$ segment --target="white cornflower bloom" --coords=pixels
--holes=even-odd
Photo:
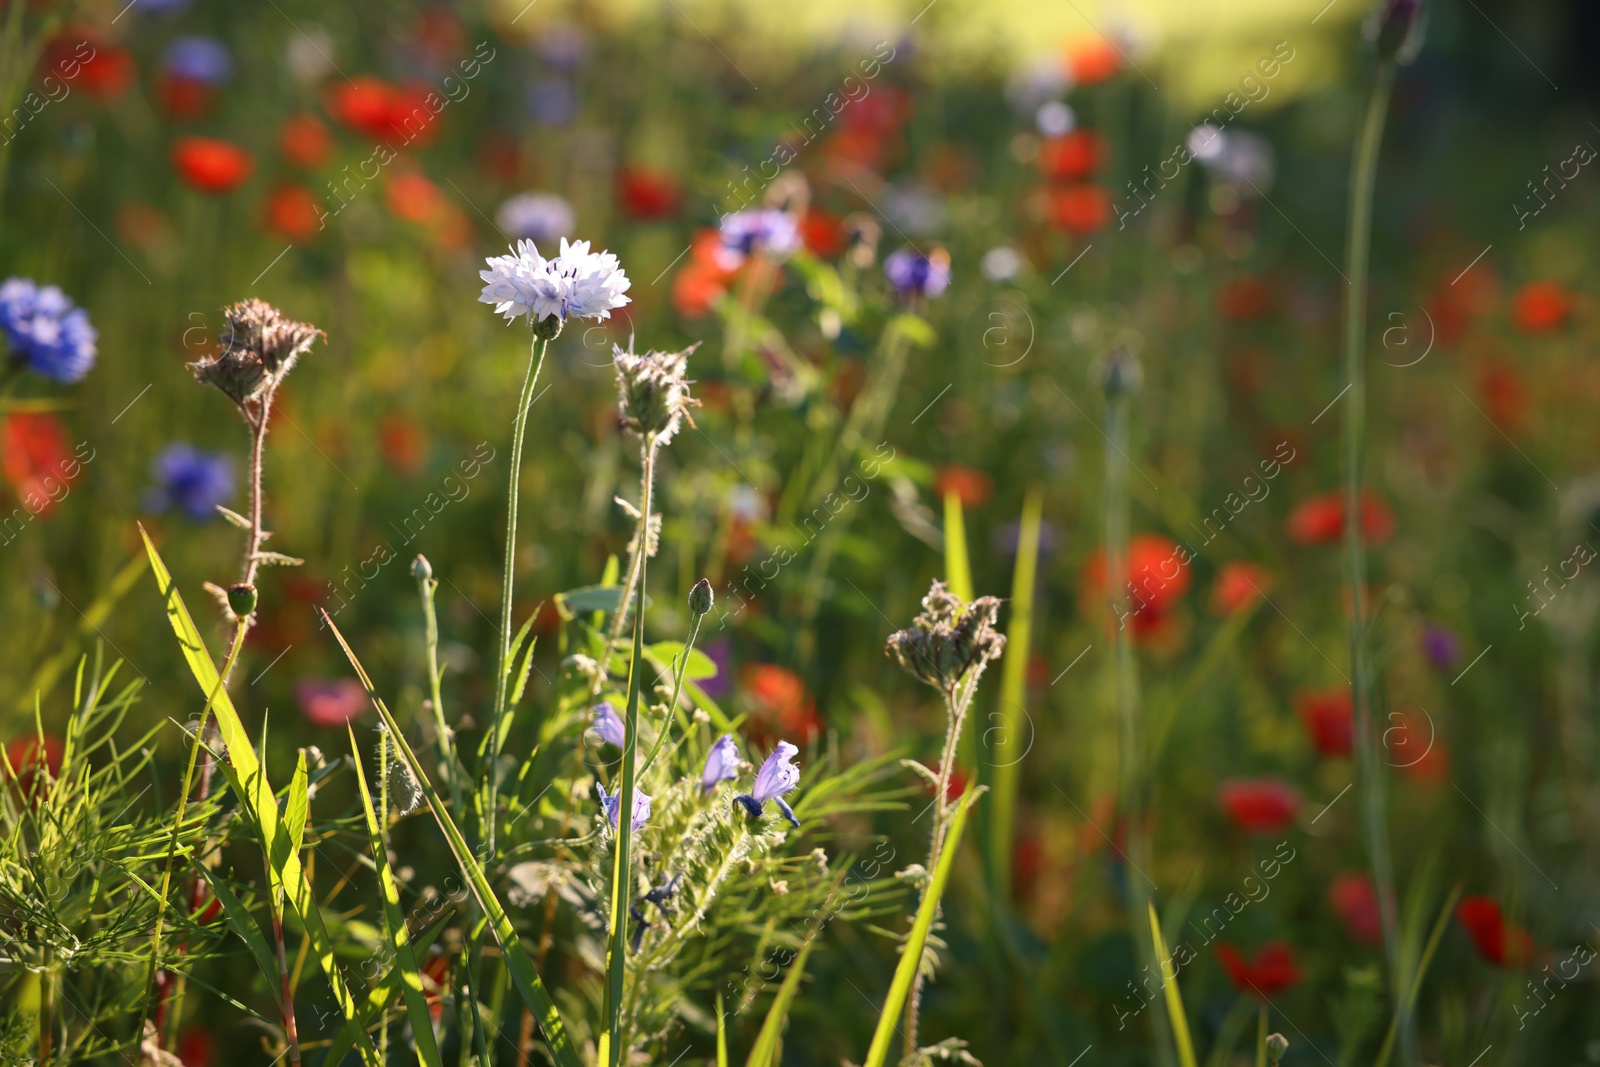
[[[611,311],[630,302],[624,294],[631,284],[613,253],[590,253],[588,241],[569,242],[563,237],[558,255],[550,260],[542,257],[531,240],[520,240],[510,255],[487,258],[490,269],[479,272],[485,284],[479,302],[491,304],[510,321],[524,316],[535,324],[551,317],[562,323],[569,317],[606,319]]]

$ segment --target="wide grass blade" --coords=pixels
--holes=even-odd
[[[387,706],[377,694],[371,680],[346,640],[325,611],[322,617],[343,650],[384,722],[399,753],[408,763],[441,830],[467,878],[476,900],[501,947],[505,963],[526,1005],[538,1021],[558,1067],[582,1067],[558,1012],[506,912],[493,891],[482,869],[428,778],[422,765]]]
[[[723,995],[719,990],[716,1003],[717,1017],[717,1056],[716,1063],[717,1067],[729,1067],[729,1061],[727,1044],[726,1019]]]
[[[985,789],[981,787],[969,791],[962,797],[948,827],[944,850],[918,911],[898,964],[863,1067],[883,1067],[915,976],[921,964],[924,948],[938,910],[940,900],[959,849],[960,840],[972,805]]]
[[[358,785],[383,897],[383,906],[391,932],[395,962],[420,1061],[426,1067],[443,1067],[432,1028],[430,1015],[422,987],[420,971],[407,935],[407,919],[400,905],[399,892],[388,858],[388,850],[376,814],[353,730],[347,723]]]
[[[369,1032],[387,1009],[401,994],[402,976],[398,965],[390,968],[384,979],[369,988],[365,1003],[360,1007],[357,1019],[347,1022],[330,1043],[323,1061],[324,1067],[337,1067],[353,1046],[356,1032]],[[413,951],[425,954],[451,917],[447,914],[438,918],[431,927],[418,935],[412,943]]]
[[[974,594],[964,522],[963,508],[959,494],[952,490],[946,492],[944,498],[944,535],[945,575],[950,591],[965,601],[973,600]]]
[[[290,840],[290,830],[285,824],[262,764],[226,690],[218,684],[218,673],[199,632],[154,544],[141,526],[140,531],[167,615],[186,660],[203,693],[216,695],[211,706],[228,755],[221,765],[233,789],[258,829],[273,881],[281,885],[302,922],[341,1011],[347,1020],[356,1018],[357,1006],[336,965],[334,947],[300,860],[298,849],[286,849],[277,842]],[[379,1059],[376,1048],[363,1030],[355,1041],[364,1062],[378,1067]]]
[[[1011,611],[998,705],[998,741],[990,757],[994,770],[995,798],[990,810],[989,861],[991,880],[999,901],[1010,899],[1012,842],[1022,759],[1026,752],[1021,743],[1022,722],[1025,718],[1026,680],[1030,649],[1039,544],[1042,521],[1042,493],[1033,488],[1024,499],[1012,585]]]
[[[1197,1062],[1175,974],[1168,980],[1163,974],[1163,990],[1180,1064],[1184,1067],[1196,1067]],[[1165,945],[1158,917],[1152,903],[1147,902],[1148,916],[1158,969],[1172,959]]]
[[[747,1067],[778,1067],[781,1038],[786,1019],[802,980],[806,961],[815,940],[808,938],[791,966],[770,1007],[747,1062]],[[722,1034],[722,1024],[719,1013],[719,1057],[725,1060],[725,1049]]]

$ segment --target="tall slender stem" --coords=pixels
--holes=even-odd
[[[633,620],[633,651],[630,665],[621,774],[615,797],[617,819],[609,925],[610,950],[608,959],[606,996],[607,1040],[610,1067],[619,1067],[624,1058],[622,1028],[623,989],[627,957],[627,914],[631,896],[631,856],[633,798],[635,789],[639,706],[643,674],[643,605],[645,597],[653,473],[656,443],[652,435],[642,444],[643,489],[636,547],[638,603]]]
[[[508,493],[508,505],[500,628],[500,644],[493,713],[490,720],[489,765],[483,819],[485,837],[493,854],[497,826],[496,809],[501,773],[499,759],[505,731],[504,719],[509,686],[515,560],[521,463],[528,412],[551,338],[541,337],[537,329],[530,347],[530,358],[514,422]]]
[[[1352,163],[1346,254],[1347,289],[1344,330],[1344,355],[1347,396],[1344,414],[1344,539],[1350,610],[1348,630],[1357,755],[1365,833],[1378,896],[1380,915],[1393,988],[1398,992],[1402,1062],[1411,1067],[1419,1062],[1413,1014],[1402,991],[1408,988],[1399,931],[1392,860],[1389,849],[1386,813],[1386,785],[1372,717],[1373,670],[1368,649],[1365,594],[1366,580],[1362,503],[1366,439],[1366,389],[1364,357],[1372,214],[1377,163],[1390,93],[1397,68],[1393,59],[1379,60]]]

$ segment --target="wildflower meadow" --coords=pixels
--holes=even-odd
[[[1008,1064],[1083,1067],[1581,1067],[1600,1064],[1599,436],[1600,336],[1599,18],[1577,0],[822,1],[802,7],[737,0],[5,0],[0,5],[0,1065],[559,1067]]]

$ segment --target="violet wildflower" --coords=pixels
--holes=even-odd
[[[1434,623],[1427,626],[1422,634],[1421,642],[1424,653],[1434,667],[1441,670],[1449,669],[1460,659],[1460,641],[1450,629],[1440,624]]]
[[[626,731],[625,724],[617,715],[614,706],[608,701],[603,701],[595,705],[591,726],[604,742],[623,749],[626,741]]]
[[[570,317],[607,319],[611,311],[630,302],[624,294],[631,284],[613,253],[591,253],[589,241],[570,242],[563,236],[558,256],[548,259],[540,255],[533,241],[523,239],[514,247],[512,255],[487,258],[490,269],[478,272],[485,283],[479,302],[492,304],[509,322],[521,317],[537,326],[550,319],[556,329]]]
[[[777,255],[787,255],[801,248],[801,237],[795,217],[786,211],[769,208],[752,208],[723,215],[719,228],[722,243],[725,247],[742,255],[749,255],[759,251]]]
[[[724,734],[712,747],[706,759],[702,775],[701,789],[703,794],[710,793],[719,782],[736,777],[741,760],[736,743],[732,734]]]
[[[576,91],[568,81],[559,77],[552,77],[535,82],[527,91],[525,103],[530,116],[538,123],[549,126],[565,126],[572,122],[578,112],[578,99]]]
[[[551,243],[571,233],[577,224],[573,207],[567,200],[555,194],[527,192],[508,198],[497,210],[495,220],[501,231],[512,238],[530,240],[536,243]]]
[[[97,333],[84,310],[78,307],[56,286],[41,286],[29,279],[13,277],[0,284],[0,330],[10,345],[12,361],[59,383],[74,383],[85,377],[94,364],[97,354]]]
[[[201,451],[186,443],[174,443],[162,450],[151,465],[156,484],[146,494],[146,507],[155,513],[178,509],[195,522],[204,522],[216,517],[218,507],[230,498],[235,488],[231,463],[225,455]]]
[[[911,248],[902,248],[886,257],[883,264],[884,274],[902,298],[924,296],[932,298],[940,296],[950,283],[950,257],[944,249],[936,248],[925,255]]]
[[[631,822],[632,829],[636,831],[642,828],[650,817],[653,798],[636,787],[633,794]],[[614,827],[618,826],[619,812],[619,795],[621,791],[619,784],[616,794],[608,794],[603,784],[596,783],[596,788],[604,815],[609,823]]]
[[[230,79],[233,69],[233,61],[228,49],[219,41],[214,38],[196,35],[186,35],[174,39],[165,52],[165,68],[168,75],[209,86],[216,86]]]
[[[782,798],[796,788],[799,782],[800,770],[792,761],[798,753],[797,747],[786,741],[780,741],[758,771],[751,793],[735,796],[734,802],[740,804],[753,817],[762,816],[766,801],[774,802],[784,818],[797,828],[801,826],[791,808]]]

